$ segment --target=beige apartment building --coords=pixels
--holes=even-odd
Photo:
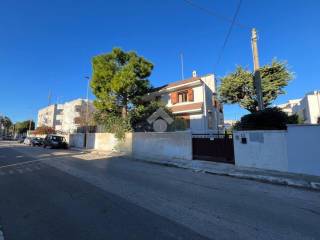
[[[92,119],[92,115],[95,110],[94,106],[92,101],[84,99],[77,99],[61,104],[53,104],[42,109],[38,110],[38,117],[37,126],[46,126],[51,127],[58,131],[62,133],[72,133],[76,131],[78,127],[85,125],[87,120],[86,116],[87,114],[87,108],[88,110],[88,119]]]

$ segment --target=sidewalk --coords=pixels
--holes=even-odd
[[[252,168],[239,167],[234,165],[229,164],[212,162],[197,160],[149,160],[135,159],[141,161],[168,166],[184,168],[207,173],[212,174],[228,176],[245,179],[247,179],[275,184],[284,185],[315,190],[320,190],[320,177],[302,174],[289,173],[277,171],[267,170]]]
[[[260,169],[254,168],[240,167],[230,164],[212,162],[208,161],[196,160],[175,160],[137,159],[133,159],[139,161],[140,161],[173,167],[178,167],[211,174],[227,176],[258,181],[263,182],[274,184],[283,185],[320,191],[320,177],[316,176],[301,174],[291,173],[269,170]],[[76,148],[72,147],[71,150],[79,151],[85,153],[91,153],[103,156],[110,154],[118,157],[122,157],[129,158],[121,153],[113,152],[106,152],[98,150],[90,149]]]

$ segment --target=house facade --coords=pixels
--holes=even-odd
[[[53,104],[42,109],[38,110],[38,118],[37,125],[38,127],[42,126],[46,126],[54,128],[57,131],[64,133],[72,133],[76,131],[78,127],[85,125],[87,120],[91,116],[95,109],[92,101],[84,99],[75,99],[77,100],[70,101],[63,104]],[[88,118],[87,117],[87,106],[88,108]]]
[[[320,122],[320,91],[312,91],[314,92],[307,93],[303,98],[299,99],[289,100],[287,103],[276,106],[280,108],[282,109],[282,110],[290,115],[297,114],[302,121],[307,124],[319,124]]]
[[[202,77],[197,77],[195,70],[191,78],[171,83],[156,89],[156,91],[149,93],[146,99],[149,100],[161,100],[172,112],[176,118],[183,119],[186,123],[186,127],[191,130],[192,133],[199,134],[206,134],[216,132],[223,124],[223,106],[219,102],[217,98],[217,87],[215,77],[212,73]]]

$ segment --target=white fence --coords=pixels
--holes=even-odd
[[[307,125],[302,127],[301,125],[288,125],[287,141],[288,157],[289,161],[288,170],[289,172],[302,173],[306,173],[314,175],[320,175],[320,125]]]
[[[145,133],[133,133],[133,157],[143,159],[160,159],[168,160],[177,159],[192,160],[192,140],[190,132],[170,132],[162,133],[149,132]]]
[[[106,133],[89,133],[87,136],[87,148],[104,151],[115,151],[122,152],[135,158],[144,159],[181,159],[192,160],[192,140],[190,132],[167,132],[163,133],[141,132],[136,133],[127,133],[124,140],[119,140],[114,137],[114,134]],[[77,133],[75,134],[70,134],[69,143],[71,147],[83,148],[85,141],[85,135],[82,133]]]
[[[315,175],[320,176],[320,125],[288,125],[287,131],[238,131],[234,132],[235,164],[239,166],[252,167],[275,170]]]
[[[234,133],[235,164],[239,166],[252,167],[267,169],[274,169],[283,171],[287,171],[288,167],[287,155],[286,138],[286,131],[240,131]]]
[[[234,132],[234,138],[235,164],[239,166],[252,167],[273,170],[316,175],[320,176],[320,125],[289,125],[287,131],[238,131]],[[124,140],[120,141],[115,138],[113,134],[107,133],[90,133],[87,137],[87,147],[90,148],[105,151],[115,151],[122,152],[134,158],[145,159],[157,159],[172,160],[177,159],[192,160],[192,137],[190,132],[142,133],[127,133]],[[84,147],[84,134],[70,134],[70,146]]]

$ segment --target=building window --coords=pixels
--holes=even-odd
[[[57,109],[57,115],[62,115],[63,113],[63,109]]]
[[[81,117],[77,117],[75,118],[74,119],[74,124],[81,124]]]
[[[75,108],[75,112],[81,112],[81,106],[80,105],[76,105]]]
[[[182,91],[184,92],[179,92],[178,95],[178,101],[179,103],[183,102],[187,102],[187,91]]]
[[[174,123],[175,127],[175,130],[183,130],[190,129],[190,115],[188,114],[185,114],[181,115],[177,115],[176,114]]]
[[[58,125],[62,125],[61,121],[60,120],[56,120],[55,124]]]

